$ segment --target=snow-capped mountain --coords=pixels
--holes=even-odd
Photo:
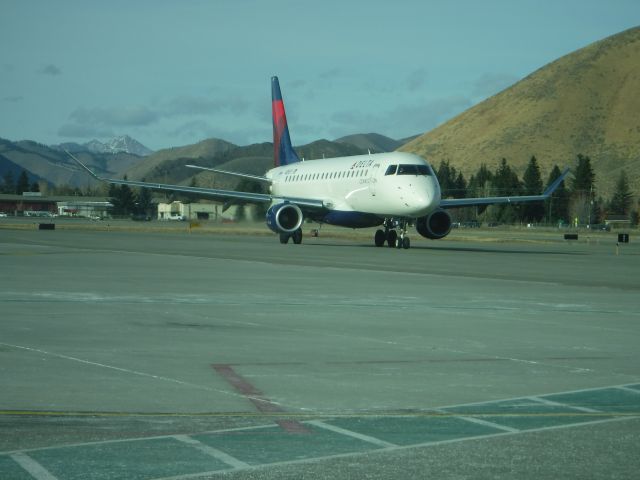
[[[91,152],[96,153],[119,153],[123,152],[141,156],[145,156],[154,152],[149,149],[136,140],[127,135],[123,135],[109,140],[103,143],[95,139],[84,144],[84,147]]]

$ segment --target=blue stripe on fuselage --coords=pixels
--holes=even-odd
[[[321,214],[312,217],[318,222],[349,228],[365,228],[377,226],[383,224],[383,218],[380,217],[374,214],[351,211],[342,211],[332,210],[325,214]]]

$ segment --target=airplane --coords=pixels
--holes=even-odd
[[[263,176],[252,175],[187,164],[187,167],[250,179],[267,185],[268,193],[257,193],[104,178],[96,174],[71,154],[67,152],[78,164],[97,180],[114,184],[190,193],[213,198],[227,202],[265,203],[269,205],[266,215],[266,226],[277,234],[283,245],[291,239],[295,245],[302,242],[302,225],[306,218],[318,223],[353,228],[382,227],[375,231],[374,244],[378,247],[387,246],[405,249],[411,248],[407,228],[413,224],[421,236],[435,240],[445,238],[450,232],[453,224],[448,209],[483,205],[543,201],[549,198],[569,172],[568,167],[541,195],[525,196],[442,199],[439,182],[430,164],[418,155],[402,152],[392,152],[302,161],[293,149],[278,77],[274,76],[271,80],[274,157],[274,167]]]

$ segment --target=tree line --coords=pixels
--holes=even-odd
[[[626,172],[622,170],[617,181],[613,195],[607,201],[597,194],[595,187],[595,176],[589,156],[577,154],[576,166],[572,168],[573,178],[566,186],[564,180],[547,202],[493,205],[488,207],[465,208],[453,213],[458,221],[475,220],[491,223],[498,223],[599,224],[612,215],[627,216],[634,226],[638,224],[638,204],[633,205],[633,193],[630,188]],[[493,196],[539,195],[561,175],[561,169],[555,164],[544,183],[541,171],[536,157],[532,155],[521,180],[504,157],[495,170],[491,170],[483,163],[468,181],[448,160],[441,162],[436,172],[442,191],[442,198],[471,198]]]
[[[0,193],[5,194],[15,194],[20,195],[26,192],[39,192],[40,188],[38,182],[34,182],[30,183],[27,173],[24,169],[16,181],[12,171],[8,170],[3,176],[3,181],[1,186],[0,184]]]
[[[541,202],[495,205],[487,207],[473,207],[458,209],[452,212],[457,221],[475,220],[490,223],[599,224],[612,215],[628,217],[633,226],[639,224],[639,202],[635,203],[626,172],[621,170],[611,197],[606,200],[597,194],[595,187],[595,174],[588,156],[578,153],[575,166],[572,170],[573,178],[566,186],[564,180],[548,201]],[[493,196],[539,195],[562,174],[560,168],[555,164],[544,183],[536,157],[532,155],[521,180],[504,157],[493,172],[483,163],[468,180],[447,160],[441,162],[436,172],[442,191],[442,198],[471,198]],[[114,206],[111,212],[115,215],[148,214],[153,210],[149,188],[134,189],[126,185],[119,186],[111,184],[107,194]],[[38,182],[30,183],[27,174],[24,169],[16,181],[11,171],[5,172],[0,187],[0,192],[6,194],[17,194],[40,191]],[[82,195],[80,188],[64,187],[54,188],[52,194]],[[238,191],[261,191],[261,185],[240,183]],[[169,194],[171,200],[191,201],[190,195],[180,194]],[[86,196],[97,192],[87,191]],[[196,186],[194,177],[191,186]]]

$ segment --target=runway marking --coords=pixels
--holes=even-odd
[[[609,360],[613,357],[601,356],[582,356],[552,357],[543,357],[535,361],[531,360],[530,361],[504,357],[486,356],[488,357],[460,358],[454,358],[450,359],[444,358],[436,358],[396,360],[366,360],[344,361],[308,362],[245,362],[228,363],[231,366],[254,366],[259,367],[264,366],[268,367],[273,366],[297,366],[320,365],[374,365],[379,364],[383,365],[406,364],[441,363],[464,363],[487,362],[499,362],[518,361],[532,363],[538,363],[541,361],[557,361],[580,360]]]
[[[278,466],[301,464],[323,460],[353,457],[365,454],[413,449],[536,432],[549,431],[629,420],[636,420],[640,418],[640,412],[635,411],[626,413],[603,411],[561,403],[542,397],[563,394],[599,392],[605,393],[613,389],[632,390],[637,394],[637,384],[622,385],[587,389],[525,397],[518,397],[510,400],[525,400],[577,410],[575,413],[560,412],[539,414],[535,412],[509,412],[510,405],[503,405],[510,399],[502,399],[445,407],[450,408],[476,405],[495,406],[498,411],[492,412],[490,416],[518,417],[537,416],[580,417],[585,419],[595,416],[599,418],[578,423],[571,421],[562,424],[519,430],[482,420],[484,413],[472,414],[462,414],[451,412],[440,413],[440,409],[414,413],[400,412],[360,414],[348,414],[352,418],[381,417],[456,417],[499,430],[495,433],[471,434],[465,437],[426,441],[405,445],[387,442],[378,438],[332,425],[322,420],[311,420],[299,423],[323,429],[380,447],[381,448],[365,451],[356,451],[345,445],[345,452],[336,454],[252,465],[207,445],[187,435],[160,435],[152,437],[123,439],[61,445],[0,453],[11,458],[27,471],[37,480],[58,480],[44,467],[29,456],[27,452],[33,452],[94,445],[105,445],[129,442],[142,448],[152,448],[143,441],[164,438],[171,438],[190,446],[217,459],[230,467],[211,471],[157,478],[154,480],[181,480],[226,472],[251,471]],[[266,428],[272,428],[271,424],[249,427],[243,427],[211,431],[210,433],[218,434],[229,431],[259,431]],[[257,388],[236,374],[245,383],[243,387],[255,394],[261,393]],[[258,433],[253,441],[268,441],[267,437]],[[326,413],[321,417],[330,421],[331,415]],[[263,414],[265,416],[276,415],[276,411]],[[506,412],[500,413],[500,408],[506,408]],[[337,413],[332,416],[337,418],[342,415]],[[304,441],[301,437],[301,445],[304,446]]]
[[[277,403],[270,400],[264,396],[264,393],[235,371],[231,365],[227,364],[213,364],[212,368],[219,374],[255,406],[258,411],[262,413],[286,413]],[[312,432],[301,423],[295,420],[276,420],[277,424],[286,431],[290,433],[301,433],[308,434]]]
[[[37,480],[58,480],[57,478],[36,461],[26,454],[27,453],[20,452],[9,455],[17,463],[33,477]]]
[[[175,435],[170,437],[189,445],[208,455],[213,457],[234,468],[246,468],[250,465],[242,461],[215,448],[205,444],[187,435]]]
[[[516,433],[521,431],[521,430],[503,425],[493,422],[481,419],[476,417],[463,415],[460,415],[455,417],[471,423],[473,423],[489,427],[494,429],[503,430],[501,431]]]
[[[62,354],[55,353],[32,347],[11,344],[0,342],[0,345],[42,354],[54,357],[89,365],[135,375],[173,383],[194,388],[218,393],[231,396],[238,397],[242,396],[233,392],[217,389],[202,385],[195,384],[168,377],[148,373],[124,368],[83,359]]]
[[[373,453],[382,453],[398,451],[402,451],[453,444],[471,441],[513,436],[515,435],[532,433],[551,430],[560,430],[568,428],[578,428],[584,426],[590,426],[610,422],[619,421],[622,419],[607,419],[581,423],[539,428],[516,432],[503,432],[437,441],[428,442],[403,446],[396,446],[378,449],[367,452],[353,452],[294,460],[276,462],[251,466],[245,469],[235,469],[223,471],[219,470],[215,471],[211,471],[167,477],[156,478],[151,480],[186,480],[201,477],[206,475],[227,474],[240,471],[253,471],[282,466],[297,465],[321,461],[356,457]]]
[[[606,413],[599,410],[586,407],[582,407],[564,403],[554,401],[541,397],[531,396],[526,398],[546,405],[555,406],[559,406],[569,408],[580,411],[588,413]]]
[[[630,392],[637,394],[640,394],[640,390],[634,389],[636,388],[632,388],[625,386],[616,386],[618,387],[614,387],[614,388],[625,391]]]
[[[313,425],[317,427],[332,431],[339,434],[344,435],[361,440],[374,445],[385,448],[398,447],[398,445],[367,435],[362,434],[336,426],[328,424],[319,420],[313,420],[305,422],[305,423]]]

